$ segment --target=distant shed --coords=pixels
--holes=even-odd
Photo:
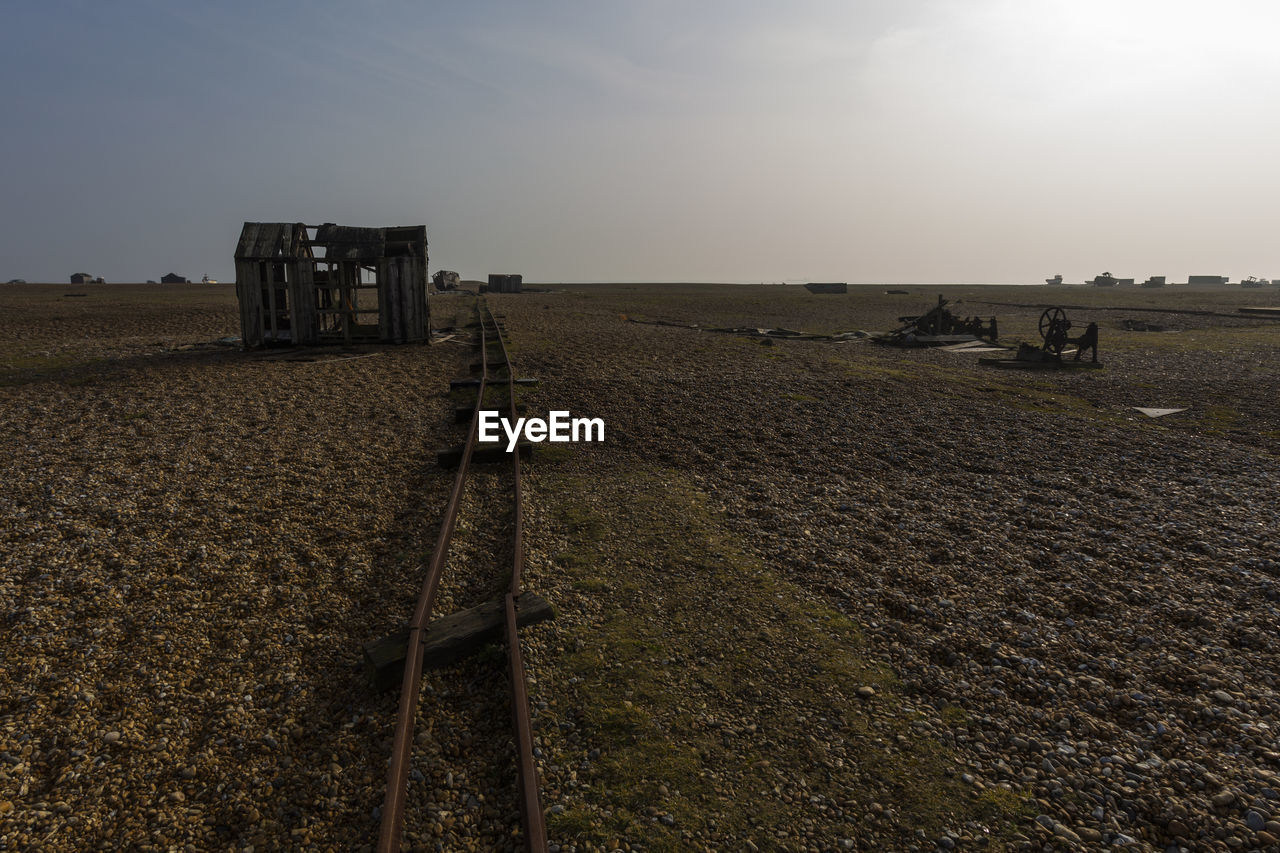
[[[490,274],[488,277],[487,292],[498,293],[518,293],[522,292],[523,287],[521,274]]]
[[[315,227],[299,223],[265,223],[245,222],[235,255],[237,297],[240,305],[242,337],[245,346],[368,342],[406,343],[427,341],[429,316],[426,292],[427,246],[425,226],[378,228],[341,226],[330,223]]]
[[[70,284],[87,284],[93,282],[94,278],[91,274],[83,273],[73,273],[70,277]]]
[[[804,285],[807,290],[812,293],[825,294],[842,294],[847,293],[847,283],[840,282],[836,283],[827,282],[829,283],[808,283]]]
[[[1206,275],[1193,275],[1188,278],[1188,285],[1225,285],[1228,281],[1228,276]]]
[[[185,284],[189,283],[189,279],[174,273],[170,273],[162,276],[160,280],[161,284]]]

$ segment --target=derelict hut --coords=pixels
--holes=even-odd
[[[522,274],[490,274],[488,277],[487,291],[495,293],[522,293]]]
[[[271,344],[380,343],[425,342],[428,338],[426,227],[364,228],[327,224],[315,227],[297,223],[245,223],[236,252],[237,294],[241,311],[242,339],[246,348]]]
[[[160,282],[163,284],[186,284],[190,283],[189,280],[184,277],[174,273],[169,273],[161,277]]]

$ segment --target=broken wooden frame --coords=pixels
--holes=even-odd
[[[409,343],[429,340],[429,314],[426,293],[427,246],[425,226],[378,228],[348,227],[329,223],[314,227],[299,223],[265,223],[245,222],[235,254],[237,296],[241,314],[241,337],[246,349],[269,345],[381,343]]]

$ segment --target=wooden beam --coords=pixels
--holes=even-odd
[[[440,668],[468,657],[490,642],[501,639],[505,625],[504,599],[498,599],[432,621],[426,630],[422,653],[423,669]],[[363,646],[363,656],[370,682],[380,691],[401,683],[409,635],[407,628]],[[554,609],[543,597],[527,591],[516,598],[517,626],[524,626],[554,618]]]
[[[450,382],[451,390],[456,390],[462,388],[471,388],[478,387],[480,383],[480,379],[457,379]],[[501,378],[493,378],[486,380],[486,385],[496,387],[500,386],[505,387],[511,384],[510,377],[503,377]],[[536,378],[528,377],[523,378],[517,378],[514,383],[518,386],[532,386],[537,385],[538,381]]]

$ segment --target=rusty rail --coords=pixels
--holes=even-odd
[[[409,628],[409,638],[377,850],[381,853],[395,853],[400,850],[407,799],[407,786],[413,741],[413,729],[421,691],[422,646],[458,516],[468,468],[477,439],[479,418],[489,377],[488,338],[484,313],[491,323],[511,380],[508,384],[510,418],[516,419],[515,375],[498,322],[486,305],[480,313],[481,376],[464,448],[420,595]],[[511,699],[522,816],[526,849],[532,853],[546,853],[547,843],[536,768],[532,753],[532,732],[526,682],[517,629],[515,602],[520,593],[523,565],[522,498],[519,452],[513,452],[514,492],[514,520],[512,577],[505,604]]]
[[[519,640],[515,601],[520,595],[524,563],[521,464],[519,452],[513,452],[514,504],[512,561],[511,580],[505,604],[509,675],[511,683],[511,699],[522,816],[526,846],[529,853],[547,853],[546,829],[540,796],[537,772],[532,751],[532,731],[525,673]],[[510,380],[508,387],[508,401],[509,419],[513,424],[517,418],[515,370],[500,328],[498,338]]]

